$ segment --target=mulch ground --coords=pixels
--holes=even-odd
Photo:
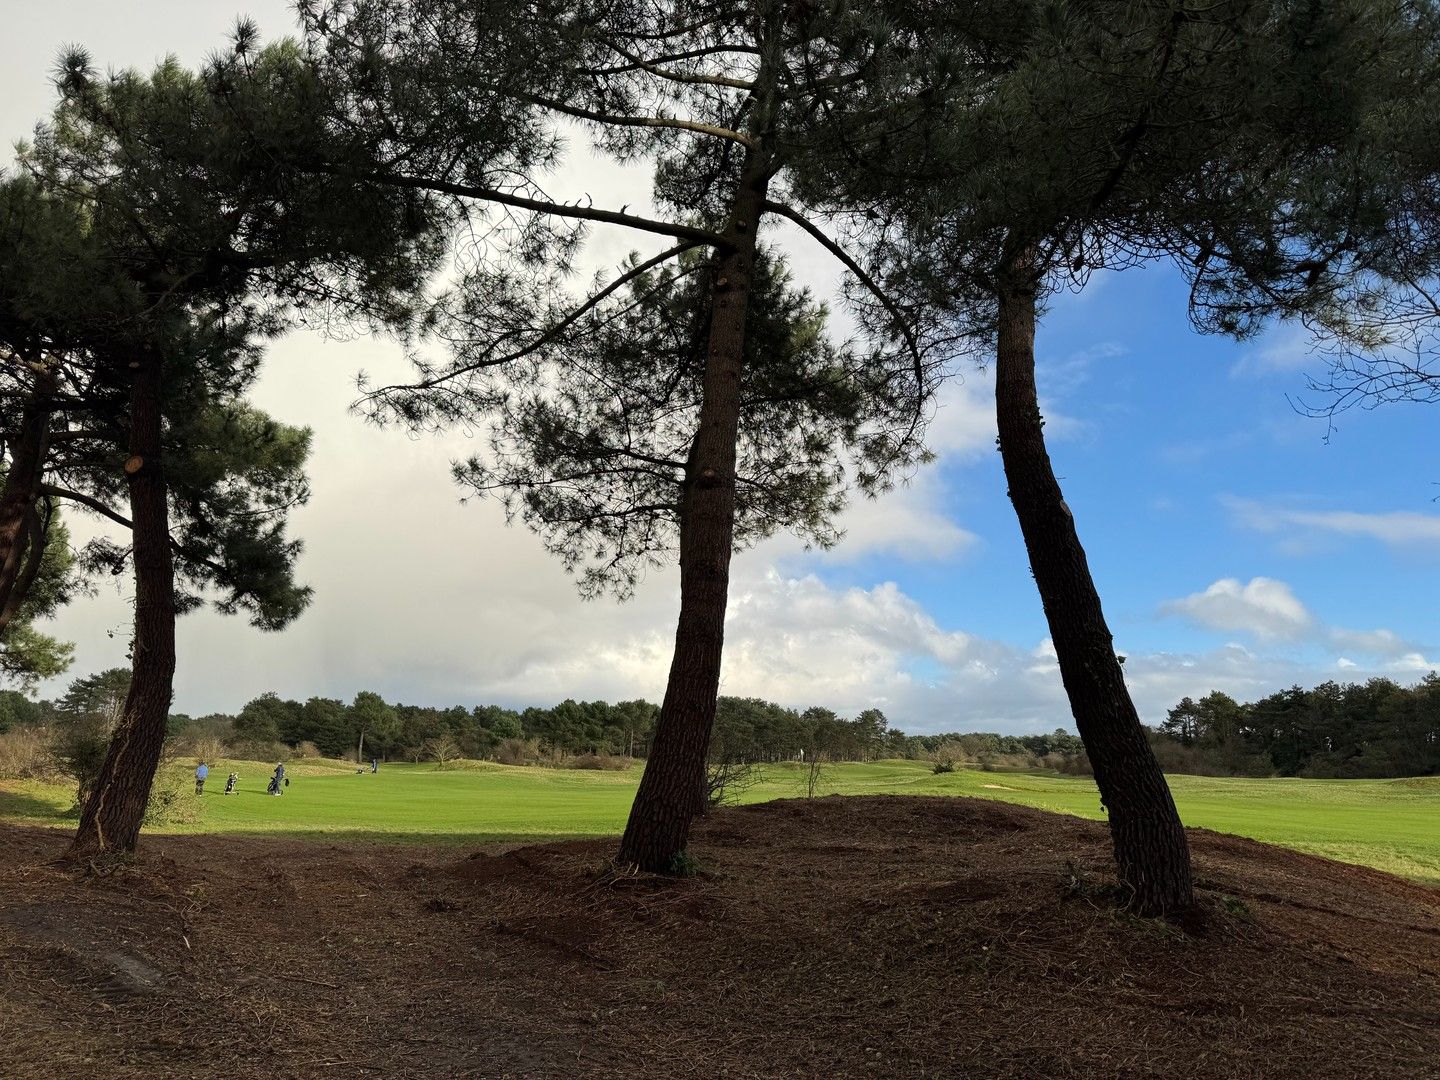
[[[1104,888],[1111,869],[1104,825],[983,800],[878,796],[789,801],[718,812],[700,826],[691,847],[705,873],[679,881],[607,874],[610,840],[464,851],[233,837],[152,838],[137,865],[99,874],[50,866],[66,837],[51,831],[0,825],[0,1068],[5,1077],[257,1076],[522,1077],[1440,1077],[1440,892],[1368,870],[1194,829],[1191,834],[1207,917],[1189,931],[1117,913]]]

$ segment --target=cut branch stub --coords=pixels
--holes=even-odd
[[[145,459],[139,455],[134,455],[126,459],[124,466],[124,470],[127,475],[135,475],[144,467]]]

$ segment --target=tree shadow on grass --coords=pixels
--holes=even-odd
[[[74,824],[72,819],[68,817],[65,809],[58,807],[52,800],[44,799],[28,793],[0,790],[0,818],[23,819],[25,824],[64,825]]]

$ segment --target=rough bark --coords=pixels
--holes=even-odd
[[[1120,880],[1133,910],[1146,915],[1177,913],[1193,906],[1192,874],[1186,836],[1164,776],[1149,745],[1128,690],[1070,509],[1064,499],[1045,445],[1035,377],[1036,287],[1023,267],[1011,269],[999,277],[996,400],[999,443],[1010,498],[1017,515],[1075,721],[1086,748],[1108,816]]]
[[[84,806],[79,828],[68,855],[74,860],[108,852],[132,852],[136,847],[150,791],[163,749],[175,670],[175,603],[174,570],[169,534],[168,491],[161,451],[163,430],[162,393],[163,366],[159,358],[146,356],[136,372],[130,398],[129,459],[126,466],[132,521],[133,553],[136,589],[131,685],[98,778]]]
[[[755,235],[769,178],[752,150],[742,172],[723,251],[717,265],[697,434],[686,472],[680,519],[681,604],[671,668],[649,756],[620,847],[620,862],[656,872],[670,872],[684,850],[693,818],[703,811],[706,786],[706,758],[716,711],[733,540],[736,491],[735,475],[745,330],[756,245]]]
[[[54,377],[43,373],[23,408],[19,426],[11,439],[8,469],[0,496],[0,635],[4,632],[22,602],[28,561],[36,562],[43,557],[43,537],[38,551],[34,544],[37,503],[42,485],[49,430],[53,415]]]

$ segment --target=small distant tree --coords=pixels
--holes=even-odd
[[[424,744],[424,751],[427,757],[436,763],[437,769],[442,770],[446,769],[451,761],[457,759],[460,755],[460,748],[455,739],[445,734],[428,739]]]
[[[934,772],[938,774],[954,772],[958,764],[968,759],[967,755],[962,744],[957,740],[946,740],[939,745],[932,754],[934,765]]]
[[[233,726],[234,737],[237,742],[276,742],[281,740],[284,729],[288,726],[289,712],[285,703],[274,692],[267,692],[245,704],[235,718]]]
[[[804,764],[803,779],[806,798],[814,798],[827,770],[828,752],[817,748],[811,748],[806,751]]]

